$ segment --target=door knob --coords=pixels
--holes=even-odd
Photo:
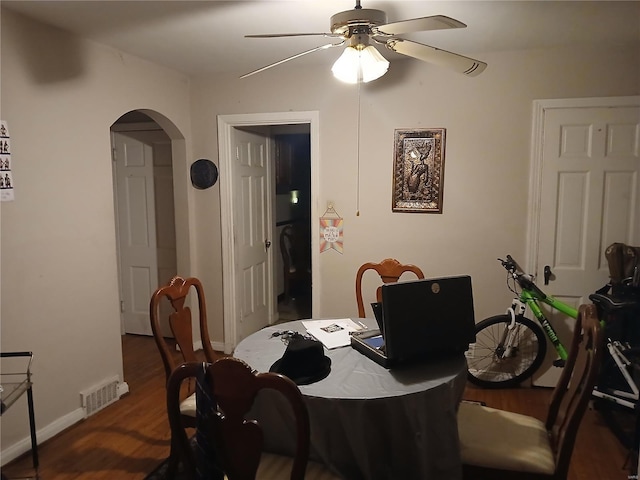
[[[271,245],[271,241],[267,240],[265,240],[265,249],[269,249]]]
[[[547,285],[549,284],[549,280],[552,274],[551,270],[549,265],[545,265],[544,268],[544,284]]]

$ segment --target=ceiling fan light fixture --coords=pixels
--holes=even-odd
[[[372,46],[356,45],[358,46],[348,46],[332,67],[333,75],[338,79],[344,82],[353,84],[361,82],[369,82],[382,76],[388,71],[389,62]]]
[[[399,37],[398,35],[416,32],[466,28],[465,24],[455,19],[442,15],[435,15],[415,18],[388,23],[386,13],[381,10],[361,8],[360,0],[356,0],[355,9],[337,13],[330,18],[330,33],[292,33],[245,35],[245,37],[259,38],[321,36],[340,40],[307,50],[272,63],[240,77],[244,78],[320,50],[348,45],[338,60],[334,63],[332,70],[335,77],[342,81],[353,84],[372,81],[384,75],[388,71],[389,62],[370,44],[373,42],[401,55],[441,66],[468,76],[477,76],[487,67],[486,63],[469,57]]]

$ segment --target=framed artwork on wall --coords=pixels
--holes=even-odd
[[[394,136],[394,154],[392,200],[392,212],[427,213],[442,213],[444,169],[445,128],[432,128],[430,129],[396,129]]]

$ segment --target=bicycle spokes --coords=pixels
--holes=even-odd
[[[467,359],[471,381],[482,386],[504,386],[517,383],[528,376],[538,360],[540,353],[540,337],[542,333],[530,320],[520,317],[512,325],[512,317],[508,314],[493,317],[479,324],[476,333],[476,342],[471,346],[467,355]]]

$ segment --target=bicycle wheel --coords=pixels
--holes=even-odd
[[[636,410],[617,404],[611,400],[595,397],[593,404],[595,409],[599,411],[605,422],[624,447],[628,449],[637,449],[640,432],[637,431],[640,412],[636,403]],[[629,387],[613,358],[608,354],[602,365],[597,389],[605,393],[611,393],[615,389],[630,392]],[[630,362],[640,365],[640,348],[632,348],[623,352]],[[633,378],[637,382],[639,378]]]
[[[500,344],[506,330],[511,322],[511,317],[506,314],[488,318],[476,324],[476,344],[471,344],[467,352],[468,374],[468,380],[475,385],[487,388],[503,388],[515,386],[531,376],[542,365],[546,352],[546,339],[541,328],[532,321],[524,317],[516,317],[517,335],[513,350],[508,358],[502,358],[504,351],[504,346]]]

